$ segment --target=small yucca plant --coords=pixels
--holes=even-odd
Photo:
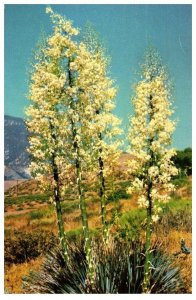
[[[95,282],[94,290],[98,293],[123,293],[138,294],[142,293],[142,285],[144,278],[145,246],[139,242],[125,243],[111,241],[108,248],[102,247],[97,247],[97,258]],[[181,291],[183,285],[179,273],[179,269],[173,266],[172,261],[158,247],[158,245],[154,245],[154,249],[152,249],[151,275],[150,280],[150,293],[177,293]]]
[[[75,246],[73,243],[69,248],[72,254],[70,257],[69,261],[65,262],[61,249],[57,248],[49,252],[39,272],[31,272],[28,277],[24,277],[23,282],[24,293],[58,294],[69,293],[67,294],[82,293],[86,293],[87,266],[86,256],[85,255],[83,246]]]
[[[101,294],[110,293],[108,294],[124,293],[137,294],[142,293],[142,285],[144,277],[144,265],[145,259],[144,254],[144,245],[137,242],[127,243],[116,241],[111,241],[107,247],[101,243],[95,243],[93,248],[95,269],[93,282],[88,277],[88,273],[86,257],[82,245],[71,245],[70,250],[71,255],[69,262],[65,264],[62,253],[58,248],[48,255],[44,264],[39,272],[30,273],[30,276],[25,278],[24,283],[24,289],[25,293],[67,293],[71,294],[78,293],[94,293]],[[179,273],[179,269],[173,266],[172,261],[155,246],[152,252],[150,287],[150,293],[178,293],[182,291],[182,282]]]

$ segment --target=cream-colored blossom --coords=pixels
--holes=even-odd
[[[148,168],[148,173],[151,179],[152,179],[156,178],[159,174],[159,168],[156,166],[152,166]]]
[[[157,223],[159,219],[159,215],[157,214],[153,214],[152,217],[152,221],[155,223]]]
[[[147,197],[144,195],[142,195],[138,197],[138,203],[139,207],[144,208],[148,208],[149,204]]]
[[[143,181],[140,192],[141,198],[139,202],[143,203],[146,196],[142,196],[148,194],[150,198],[145,201],[152,201],[153,220],[156,221],[161,210],[154,205],[155,202],[167,202],[169,198],[168,193],[173,192],[175,188],[171,181],[172,177],[177,175],[178,171],[172,162],[172,158],[176,153],[175,149],[169,149],[171,142],[172,134],[175,128],[176,123],[169,118],[173,113],[170,97],[171,93],[169,88],[168,77],[164,67],[161,64],[155,53],[151,56],[146,55],[145,62],[142,66],[142,71],[141,80],[135,86],[135,93],[132,99],[132,103],[134,110],[134,114],[130,120],[129,140],[130,144],[129,152],[132,156],[128,164],[128,171],[134,178],[129,187],[127,192],[132,193],[137,190],[137,182]]]

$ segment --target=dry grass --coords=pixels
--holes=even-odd
[[[5,291],[6,293],[13,294],[19,294],[23,293],[22,288],[22,277],[28,275],[31,270],[35,270],[37,271],[40,267],[43,261],[43,257],[39,257],[38,259],[27,262],[22,264],[14,264],[10,266],[5,267],[4,285]]]
[[[124,212],[129,211],[131,209],[137,209],[138,207],[137,201],[137,197],[135,196],[134,195],[131,199],[121,200],[120,201],[121,211]]]
[[[188,255],[184,254],[180,254],[177,256],[175,256],[175,264],[180,267],[180,269],[181,275],[185,285],[187,291],[190,293],[192,292],[192,254]],[[183,237],[186,241],[186,245],[190,248],[192,248],[192,235],[190,232],[180,231],[171,231],[165,240],[165,246],[168,252],[170,253],[174,253],[179,251],[180,249],[180,242]]]
[[[192,248],[192,234],[189,232],[172,230],[169,234],[163,241],[164,247],[169,254],[173,254],[176,252],[180,251],[180,242],[182,238],[186,240],[186,245],[190,248]],[[180,255],[174,257],[175,263],[180,269],[181,271],[181,275],[185,285],[187,292],[191,293],[192,291],[192,254],[188,255],[184,254],[180,254]]]
[[[5,229],[7,229],[14,230],[12,229],[23,231],[29,231],[29,216],[27,214],[23,215],[20,214],[16,216],[5,217],[4,225]]]
[[[153,240],[158,242],[166,253],[168,253],[168,255],[174,259],[174,264],[181,269],[180,270],[180,271],[185,287],[187,293],[191,293],[192,291],[192,253],[188,255],[181,253],[178,255],[174,255],[178,252],[180,252],[180,242],[182,238],[185,240],[186,244],[189,248],[192,248],[192,236],[191,232],[172,230],[170,230],[169,234],[164,236],[162,232],[159,232],[159,235],[153,235]]]

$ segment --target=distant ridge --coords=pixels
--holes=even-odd
[[[21,179],[30,177],[28,172],[29,156],[26,150],[28,146],[28,132],[25,125],[24,121],[22,118],[5,115],[4,118],[4,166],[5,164],[4,173],[4,180],[10,180]]]

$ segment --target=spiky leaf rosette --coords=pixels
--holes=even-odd
[[[69,249],[71,253],[69,261],[66,264],[63,258],[61,249],[57,248],[50,252],[47,256],[39,272],[31,272],[29,276],[24,278],[23,282],[23,286],[25,293],[55,294],[69,294],[80,293],[78,294],[86,293],[87,264],[86,257],[84,251],[84,245],[77,246],[72,244]]]
[[[145,248],[144,245],[138,242],[126,243],[122,243],[112,241],[108,247],[98,247],[97,256],[98,260],[96,264],[95,289],[96,293],[109,293],[113,294],[118,293],[123,293],[138,294],[142,293],[142,285],[144,277]],[[178,268],[174,267],[171,259],[159,249],[158,245],[153,245],[151,267],[152,268],[150,280],[150,293],[154,294],[157,293],[178,293],[182,286],[182,281],[181,281]]]
[[[116,241],[110,241],[109,245],[106,246],[101,243],[94,243],[94,259],[95,267],[94,280],[92,283],[87,277],[87,264],[85,254],[82,245],[71,244],[70,249],[70,261],[67,263],[64,262],[61,251],[57,249],[48,255],[40,271],[32,273],[24,280],[24,289],[25,293],[34,293],[65,294],[63,293],[73,294],[77,293],[82,294],[89,294],[93,293],[102,294],[110,294],[123,293],[138,294],[142,293],[142,284],[144,276],[144,245],[137,242],[128,243],[124,243]],[[158,246],[154,246],[152,250],[152,257],[151,266],[152,268],[150,282],[150,293],[154,294],[165,293],[178,293],[182,291],[182,283],[178,268],[174,267],[171,259],[160,250]]]

